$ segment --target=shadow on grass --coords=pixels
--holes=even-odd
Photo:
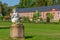
[[[25,36],[25,39],[32,38],[35,36]]]
[[[23,40],[31,38],[33,38],[33,36],[26,36],[23,38],[18,38],[12,39],[11,37],[5,38],[2,39],[4,40]]]
[[[10,29],[10,27],[0,27],[0,29]]]

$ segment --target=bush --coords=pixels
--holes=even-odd
[[[40,22],[43,22],[43,18],[40,18]]]
[[[60,24],[60,20],[59,18],[59,22]]]
[[[4,16],[5,21],[9,21],[10,20],[10,16]]]
[[[25,17],[25,16],[21,18],[20,21],[21,22],[30,22],[29,17]]]
[[[3,16],[0,16],[0,20],[3,20]]]

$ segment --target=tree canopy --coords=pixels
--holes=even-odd
[[[37,7],[45,6],[49,6],[57,4],[60,4],[60,0],[55,1],[57,0],[20,0],[19,4],[17,5],[19,9],[20,8],[26,8]]]

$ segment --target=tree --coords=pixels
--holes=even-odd
[[[1,17],[0,18],[4,17],[4,18],[8,18],[8,15],[10,19],[10,12],[12,11],[12,7],[9,7],[8,4],[4,3],[3,4],[0,0],[0,16],[2,15],[2,17]],[[15,7],[15,6],[14,5],[14,7]],[[5,17],[5,16],[6,16],[7,17]]]
[[[53,4],[56,5],[57,4],[57,0],[53,0]]]
[[[25,4],[24,6],[25,2],[24,1],[26,0],[20,0],[19,5],[20,8],[24,8]]]
[[[44,0],[37,0],[35,1],[36,5],[35,3],[36,7],[44,6]]]
[[[0,0],[0,13],[2,13],[2,2]]]
[[[26,8],[31,7],[32,0],[20,0],[19,5],[18,3],[18,8]]]
[[[45,6],[50,6],[55,4],[55,0],[44,0]]]
[[[47,4],[47,6],[55,5],[54,4],[54,0],[49,0]]]
[[[60,4],[60,0],[57,0],[57,4]]]
[[[56,1],[54,0],[35,0],[35,3],[32,5],[35,5],[35,7],[47,6],[55,5],[56,3]]]
[[[38,7],[43,6],[50,6],[55,4],[56,2],[56,0],[36,0],[35,3],[37,4],[34,4]]]
[[[19,4],[16,6],[19,8],[26,8],[37,7],[45,6],[49,6],[57,4],[56,0],[20,0]],[[59,0],[59,1],[60,1],[60,0]]]
[[[50,23],[50,20],[54,19],[53,18],[53,14],[52,13],[48,13],[46,14],[47,18],[47,23]]]
[[[8,15],[9,14],[8,10],[8,6],[5,2],[3,5],[3,10],[2,8],[3,12],[3,16]]]
[[[9,5],[5,3],[3,4],[2,5],[2,14],[3,16],[7,16],[8,15],[9,16],[11,10],[10,9],[8,6]]]
[[[33,15],[33,21],[36,23],[42,22],[44,20],[41,18],[41,14],[37,9]]]
[[[38,10],[36,10],[33,16],[33,19],[37,19],[39,17],[39,13]]]

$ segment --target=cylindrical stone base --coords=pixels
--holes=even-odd
[[[12,24],[10,30],[10,34],[11,38],[14,38],[12,39],[17,38],[24,38],[24,26],[21,24]]]

